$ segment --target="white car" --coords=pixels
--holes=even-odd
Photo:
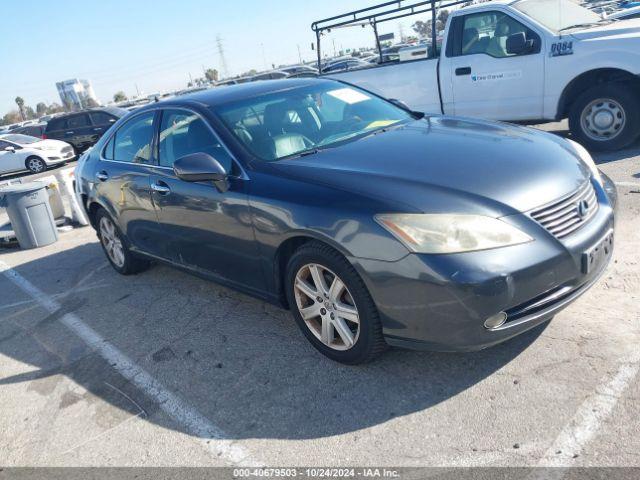
[[[9,133],[0,135],[0,175],[24,170],[28,170],[34,173],[40,173],[51,167],[62,164],[73,159],[75,155],[72,147],[68,144],[61,141],[48,139],[44,140],[39,138],[26,135]]]

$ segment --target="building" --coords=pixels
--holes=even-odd
[[[62,104],[73,109],[81,109],[100,105],[100,103],[96,96],[94,91],[89,81],[80,79],[72,79],[61,82],[57,82],[56,85]]]

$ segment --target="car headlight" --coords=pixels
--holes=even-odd
[[[391,233],[411,251],[417,253],[440,254],[466,252],[496,248],[525,243],[534,239],[514,226],[492,217],[478,215],[456,214],[382,214],[375,216],[376,221]]]
[[[583,162],[589,169],[594,179],[602,186],[603,184],[601,176],[599,171],[593,159],[587,150],[580,144],[572,140],[568,139],[575,151]]]

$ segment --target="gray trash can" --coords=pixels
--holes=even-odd
[[[5,207],[14,232],[21,248],[26,249],[44,246],[56,242],[58,238],[56,227],[49,201],[49,196],[45,184],[32,182],[29,183],[0,187],[0,206]]]

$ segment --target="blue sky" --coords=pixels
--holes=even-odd
[[[59,101],[54,82],[74,78],[85,78],[91,81],[99,99],[106,103],[118,89],[129,95],[136,94],[136,84],[141,92],[148,94],[167,89],[184,88],[191,76],[202,76],[203,67],[222,68],[216,45],[217,34],[222,38],[229,74],[239,74],[251,68],[263,69],[272,65],[297,62],[299,44],[303,59],[315,58],[309,46],[316,37],[309,27],[312,21],[381,2],[373,0],[178,0],[23,0],[3,2],[0,35],[0,116],[15,107],[14,98],[20,94],[31,107],[42,101]],[[371,28],[341,30],[322,43],[323,47],[332,51],[334,38],[337,47],[373,46],[374,38]],[[399,30],[398,24],[389,24],[380,33]],[[409,31],[411,20],[404,23],[405,30]]]

